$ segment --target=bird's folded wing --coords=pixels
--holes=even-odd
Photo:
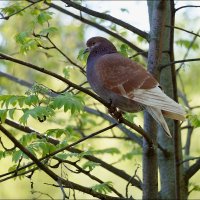
[[[172,118],[180,120],[184,120],[185,119],[184,114],[185,116],[185,112],[182,106],[170,98],[169,98],[158,86],[151,89],[137,89],[133,91],[133,97],[132,99],[137,102],[138,102],[147,106],[152,106],[158,108],[163,111],[164,116],[166,112],[166,118],[168,115],[171,119]],[[174,114],[174,117],[169,115],[171,114],[169,113]]]

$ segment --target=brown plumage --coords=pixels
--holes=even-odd
[[[183,109],[181,105],[180,105],[170,98],[160,89],[159,84],[153,76],[148,72],[139,64],[125,57],[118,53],[116,49],[112,43],[106,39],[101,37],[94,37],[89,39],[87,43],[88,49],[90,52],[87,63],[87,78],[92,88],[97,94],[103,98],[108,101],[112,101],[113,105],[124,111],[131,112],[136,112],[145,109],[149,112],[152,116],[164,129],[169,136],[171,135],[163,115],[169,118],[180,120],[184,120],[185,111]]]

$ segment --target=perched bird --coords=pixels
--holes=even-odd
[[[125,57],[118,53],[116,48],[110,41],[105,38],[101,37],[92,37],[86,43],[87,47],[86,51],[89,51],[89,55],[87,61],[87,79],[92,89],[101,97],[108,102],[112,102],[112,105],[118,108],[123,111],[132,112],[137,112],[146,109],[152,116],[163,128],[167,134],[167,135],[171,137],[169,129],[165,120],[163,116],[173,119],[183,121],[185,113],[181,105],[180,105],[170,98],[160,89],[159,84],[155,78],[139,64],[135,62],[130,59]]]

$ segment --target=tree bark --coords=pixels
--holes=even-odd
[[[154,119],[145,111],[144,118],[144,125],[145,131],[151,136],[154,146],[149,146],[145,139],[143,139],[143,199],[158,199],[158,176],[157,153],[157,144],[156,123]],[[150,39],[148,57],[148,71],[153,74],[156,79],[159,80],[159,72],[158,67],[160,63],[161,58],[162,46],[162,35],[164,24],[165,10],[165,6],[166,2],[163,0],[157,1],[148,1],[149,14],[150,30]]]
[[[178,126],[178,122],[168,119],[166,119],[169,129],[174,139],[170,139],[164,136],[164,132],[163,129],[159,129],[158,134],[158,140],[159,144],[165,148],[168,152],[168,156],[164,155],[161,151],[158,151],[158,161],[160,176],[161,185],[160,198],[163,199],[186,199],[185,192],[185,186],[183,172],[183,168],[179,164],[182,159],[181,135]],[[173,99],[177,101],[177,95],[176,74],[175,67],[173,64],[171,67],[167,67],[161,70],[160,77],[160,83],[165,93]],[[173,48],[174,42],[174,29],[165,28],[163,34],[164,38],[163,36],[162,49],[167,53],[163,53],[162,57],[161,66],[166,64],[174,61],[174,52]],[[166,14],[165,25],[174,26],[174,1],[166,1]]]

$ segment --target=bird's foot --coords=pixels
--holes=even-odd
[[[109,114],[119,122],[117,123],[121,123],[122,119],[123,115],[122,117],[123,112],[119,110],[114,106],[113,105],[111,99],[110,101],[110,105],[108,109]]]

